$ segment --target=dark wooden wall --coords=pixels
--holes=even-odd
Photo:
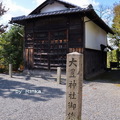
[[[78,14],[70,14],[68,15],[52,16],[39,18],[33,19],[26,21],[25,30],[25,67],[29,69],[37,68],[48,69],[55,69],[59,66],[65,69],[66,67],[66,54],[70,52],[76,51],[79,52],[83,52],[83,23],[82,16],[81,16]]]
[[[85,49],[84,58],[85,58],[84,63],[85,61],[84,66],[85,64],[84,68],[84,70],[85,68],[84,73],[85,71],[84,76],[87,78],[91,77],[90,76],[95,74],[103,70],[105,70],[107,62],[107,52],[95,50],[89,49]]]

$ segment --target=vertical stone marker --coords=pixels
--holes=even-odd
[[[57,84],[60,84],[61,82],[61,67],[57,67]]]
[[[9,76],[12,77],[12,64],[9,64]]]
[[[67,69],[66,67],[67,72],[67,76],[66,91],[66,120],[81,120],[82,103],[82,91],[83,75],[83,54],[76,52],[71,53],[67,54]]]

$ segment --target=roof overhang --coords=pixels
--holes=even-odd
[[[100,27],[106,31],[108,33],[114,34],[114,33],[110,27],[98,16],[94,10],[95,9],[92,9],[85,12],[85,13],[88,18],[95,23]]]
[[[87,16],[90,20],[91,21],[93,21],[95,23],[104,30],[108,33],[114,34],[114,33],[108,25],[97,15],[93,8],[88,8],[90,7],[86,8],[83,8],[77,7],[75,8],[69,8],[65,10],[61,10],[57,11],[49,12],[37,14],[34,14],[26,16],[14,17],[11,19],[11,23],[16,23],[24,25],[25,21],[30,20],[37,18],[45,17],[49,16],[64,15],[78,13],[79,15],[79,13],[81,14],[82,12],[83,16]]]

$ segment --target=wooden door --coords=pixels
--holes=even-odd
[[[25,68],[30,69],[34,68],[33,67],[33,48],[28,48],[26,49],[25,50]]]
[[[68,44],[67,46],[68,41],[67,34],[67,30],[54,30],[56,31],[42,32],[37,32],[35,33],[34,46],[34,68],[51,69],[53,69],[59,66],[64,67],[65,67],[66,63],[66,55],[68,51],[67,52],[68,48]]]

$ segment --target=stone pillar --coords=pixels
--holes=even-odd
[[[9,64],[9,76],[12,77],[12,64]]]
[[[61,82],[61,67],[57,67],[57,84],[60,84]]]
[[[83,54],[75,52],[67,54],[67,69],[66,67],[67,73],[66,90],[66,120],[81,120],[82,103],[82,91],[83,75]]]

